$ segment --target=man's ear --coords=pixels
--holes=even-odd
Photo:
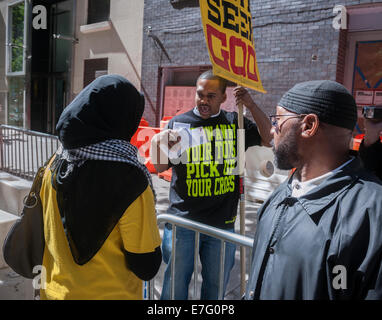
[[[305,116],[302,122],[302,137],[305,138],[310,138],[314,136],[317,132],[319,127],[320,122],[318,116],[315,114],[309,114]]]
[[[221,104],[225,102],[227,98],[227,94],[225,92],[223,95]]]

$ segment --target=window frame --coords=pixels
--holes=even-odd
[[[90,13],[89,15],[90,2],[93,0],[89,0],[87,1],[86,14],[87,12],[86,21],[86,25],[89,25],[103,22],[108,21],[110,21],[111,5],[111,1],[109,0],[109,8],[108,17],[105,19],[100,21],[90,22],[89,21]]]
[[[7,4],[7,21],[6,43],[5,58],[6,56],[5,72],[6,76],[26,76],[26,59],[27,37],[27,18],[26,20],[27,14],[27,5],[26,0],[17,0]],[[10,45],[12,36],[11,34],[12,30],[13,23],[11,19],[12,15],[11,14],[11,8],[21,3],[24,3],[24,15],[23,38],[23,53],[22,57],[23,61],[22,66],[22,71],[11,72],[11,64],[12,64],[10,60],[12,56],[11,49],[12,51],[12,46]]]

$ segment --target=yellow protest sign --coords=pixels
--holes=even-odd
[[[244,86],[262,92],[266,92],[263,87],[261,82],[257,64],[253,38],[252,22],[249,4],[249,0],[199,0],[204,33],[214,74],[218,75],[239,85]]]

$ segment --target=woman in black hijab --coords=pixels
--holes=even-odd
[[[136,147],[130,144],[130,140],[136,131],[144,110],[144,98],[129,81],[119,75],[106,75],[98,78],[83,90],[63,112],[56,127],[64,150],[54,158],[45,173],[40,193],[44,210],[44,223],[45,245],[43,264],[46,269],[46,289],[40,291],[42,299],[142,299],[142,280],[148,280],[155,276],[161,263],[160,238],[156,222],[154,193],[149,172],[143,164],[138,161]]]

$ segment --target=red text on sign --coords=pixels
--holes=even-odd
[[[232,72],[239,76],[245,77],[251,80],[258,82],[258,78],[256,70],[256,56],[252,45],[246,43],[242,40],[234,36],[229,36],[208,24],[206,26],[207,40],[209,51],[215,64],[230,72]],[[243,55],[243,65],[237,65],[236,52],[237,49],[241,50]],[[220,46],[213,46],[213,40],[214,38],[220,42]]]

